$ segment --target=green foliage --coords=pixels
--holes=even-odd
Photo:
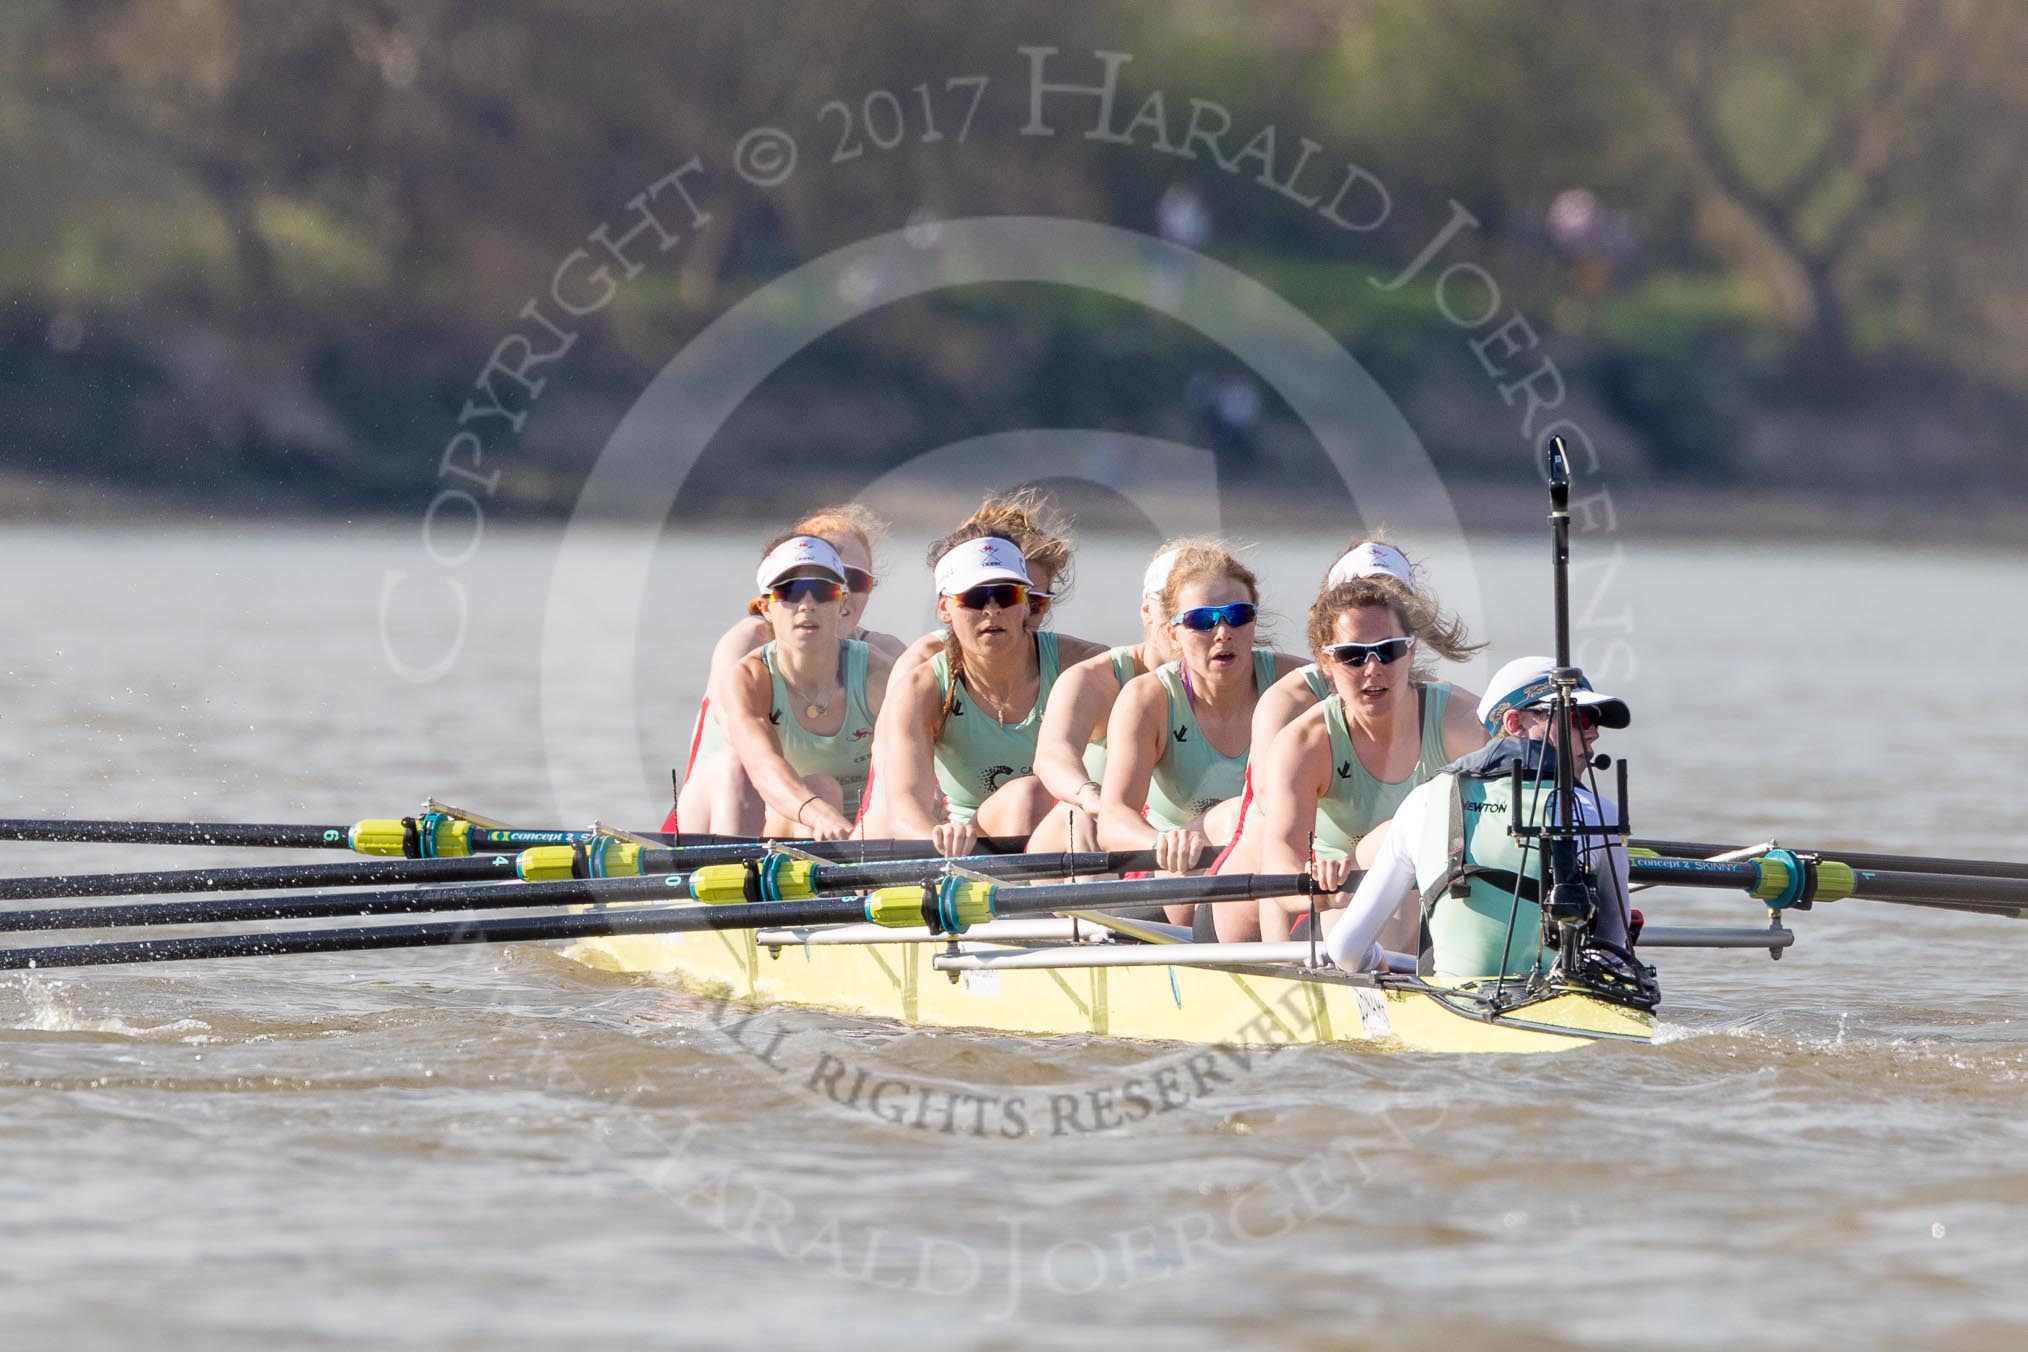
[[[1861,391],[1888,360],[2028,389],[2028,359],[2015,338],[2028,280],[2013,129],[2028,123],[2028,8],[2001,0],[1630,3],[1626,0],[1290,0],[1246,8],[1209,0],[902,6],[668,4],[665,0],[352,0],[297,7],[247,0],[12,0],[0,16],[0,300],[38,315],[90,311],[90,330],[137,363],[158,334],[197,323],[240,351],[345,374],[337,416],[354,428],[398,422],[371,394],[450,405],[519,310],[593,230],[625,222],[629,198],[694,154],[706,160],[698,206],[711,217],[582,324],[581,386],[627,389],[727,306],[798,263],[913,219],[1032,212],[1152,229],[1157,201],[1176,183],[1202,192],[1214,227],[1206,250],[1292,300],[1337,337],[1406,371],[1456,358],[1461,337],[1423,286],[1385,293],[1367,282],[1407,262],[1457,201],[1481,221],[1455,248],[1497,276],[1506,300],[1657,427],[1798,374],[1823,391]],[[1184,419],[1175,392],[1203,356],[1182,336],[1100,298],[985,288],[939,294],[810,358],[841,391],[875,377],[969,409],[982,428],[1021,418]],[[1237,142],[1272,125],[1285,164],[1308,137],[1324,166],[1360,165],[1387,185],[1394,209],[1382,229],[1353,235],[1217,164],[1083,137],[1081,106],[1063,105],[1058,136],[1018,135],[1028,112],[1024,44],[1055,46],[1062,78],[1092,78],[1098,49],[1129,51],[1119,119],[1160,91],[1179,132],[1195,97],[1231,113]],[[791,181],[762,188],[728,172],[733,144],[762,123],[794,133],[802,155]],[[1548,228],[1551,205],[1572,189],[1591,194],[1607,234],[1573,244]],[[866,145],[865,101],[878,95],[902,109],[907,134],[892,148]],[[990,75],[969,139],[954,134],[964,97],[947,79]],[[863,150],[842,155],[841,118]]]

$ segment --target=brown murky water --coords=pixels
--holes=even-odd
[[[797,1014],[735,1011],[529,946],[51,973],[0,980],[0,1304],[8,1347],[860,1345],[931,1336],[941,1345],[1448,1345],[1491,1336],[1517,1347],[2018,1347],[2028,1327],[2028,1011],[2017,986],[2028,928],[1850,901],[1798,917],[1790,956],[1664,953],[1666,1035],[1658,1048],[1597,1048],[1537,1059],[1388,1057],[1324,1048],[1220,1060],[1182,1106],[1116,1131],[1031,1114],[1028,1130],[977,1135],[960,1113],[892,1124],[764,1061],[835,1058],[937,1097],[1049,1100],[1187,1063],[1189,1049],[925,1032]],[[629,825],[659,818],[655,788],[549,752],[540,729],[541,613],[556,542],[495,532],[463,573],[472,615],[450,674],[417,686],[393,674],[377,630],[386,569],[413,566],[413,537],[241,530],[51,531],[11,528],[0,542],[11,594],[0,680],[0,814],[341,822],[405,812],[426,792],[533,826],[582,801]],[[1635,706],[1633,815],[1640,834],[2028,856],[2020,701],[2028,644],[2016,623],[2028,563],[1992,554],[1627,543],[1622,564],[1581,577],[1579,639]],[[606,602],[643,629],[638,707],[609,717],[647,732],[651,765],[676,756],[700,682],[705,624],[742,596],[752,540],[666,544],[655,606]],[[1474,542],[1496,658],[1548,646],[1544,548],[1537,539]],[[1091,546],[1063,628],[1125,638],[1140,545]],[[190,864],[194,851],[4,844],[6,873]],[[1336,539],[1265,547],[1261,566],[1285,641]],[[1751,921],[1746,900],[1650,893],[1655,921]],[[913,572],[901,565],[874,618],[903,628],[918,618]],[[394,616],[397,655],[439,652],[422,604]]]

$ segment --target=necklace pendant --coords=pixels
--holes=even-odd
[[[825,711],[823,707],[812,703],[806,705],[805,712],[806,717],[814,719],[822,716]]]

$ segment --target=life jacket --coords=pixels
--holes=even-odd
[[[1515,763],[1522,766],[1521,824],[1540,826],[1556,774],[1553,751],[1545,742],[1503,737],[1445,767],[1424,790],[1433,796],[1424,814],[1422,838],[1413,845],[1420,895],[1421,937],[1418,970],[1422,975],[1447,980],[1482,980],[1523,976],[1547,968],[1555,953],[1542,942],[1540,842],[1518,840],[1512,833],[1515,806],[1510,785]]]

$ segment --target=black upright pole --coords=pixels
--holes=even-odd
[[[1546,467],[1550,490],[1554,580],[1555,645],[1553,678],[1556,700],[1552,715],[1555,727],[1555,784],[1549,817],[1543,894],[1547,899],[1543,919],[1559,952],[1559,964],[1567,973],[1576,971],[1593,907],[1579,860],[1578,837],[1581,827],[1578,811],[1574,697],[1581,674],[1571,663],[1569,611],[1569,468],[1563,439],[1551,437],[1546,448]]]

